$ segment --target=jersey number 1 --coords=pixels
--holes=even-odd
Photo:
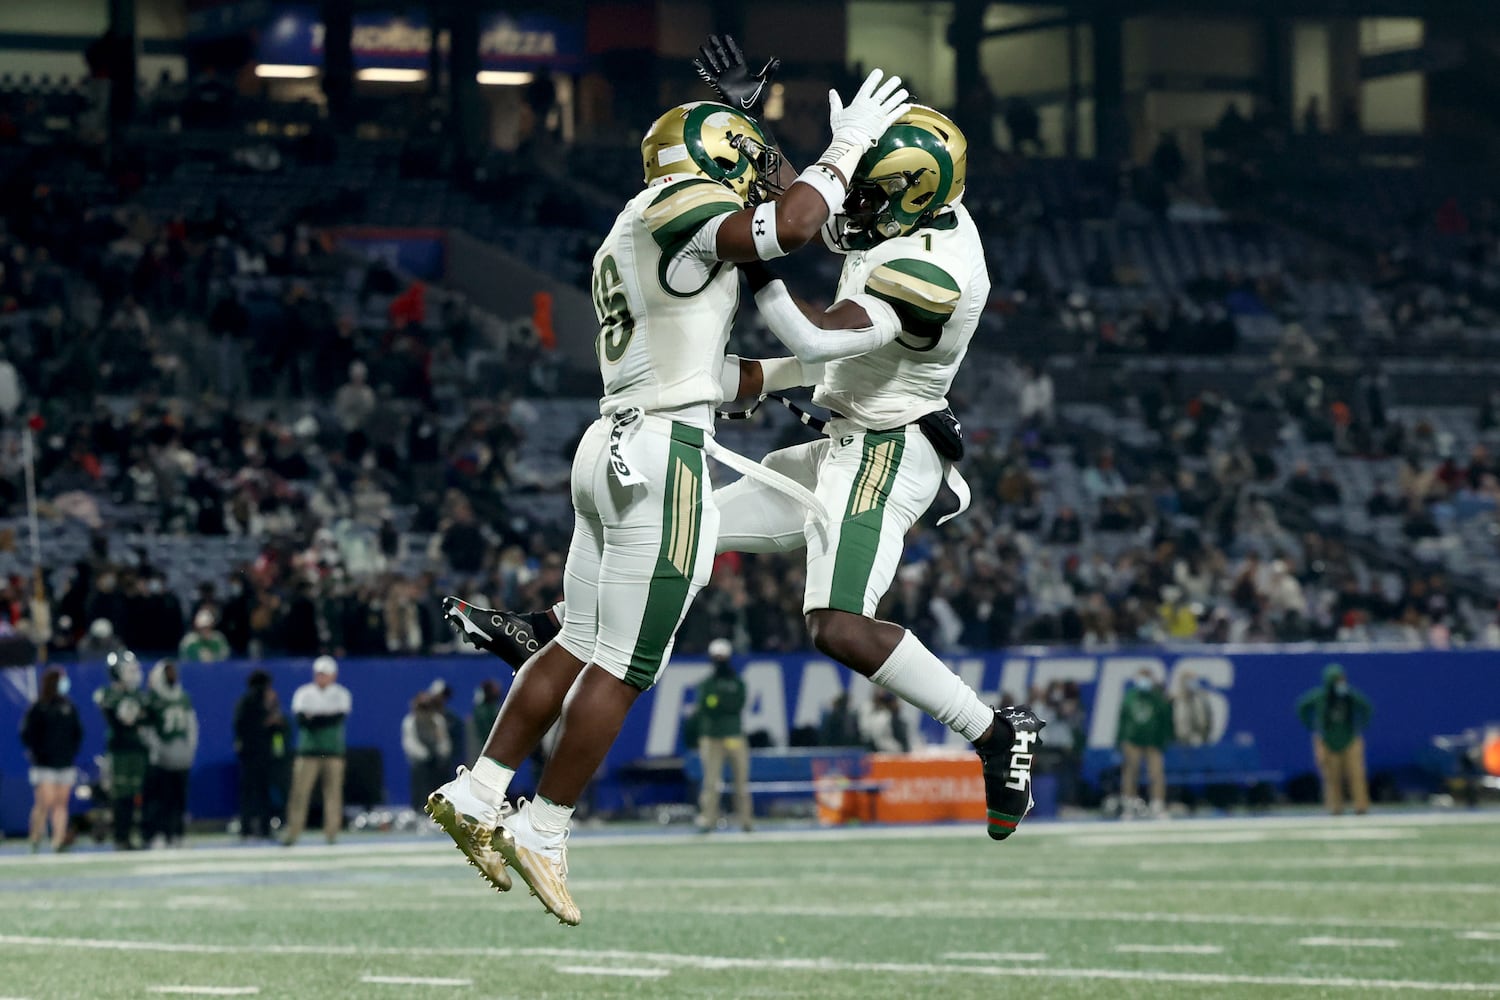
[[[593,302],[600,327],[600,346],[604,359],[613,365],[622,359],[634,332],[635,321],[631,313],[618,267],[612,255],[606,255],[595,272],[593,282]]]

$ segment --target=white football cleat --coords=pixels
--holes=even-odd
[[[535,830],[530,820],[529,803],[523,802],[517,811],[504,818],[495,832],[494,844],[507,863],[516,871],[547,909],[564,924],[575,925],[580,923],[581,915],[567,888],[567,830],[551,838],[546,838]]]
[[[441,786],[429,795],[425,811],[452,839],[471,864],[497,891],[504,892],[511,888],[512,880],[506,869],[504,857],[492,847],[491,840],[495,829],[511,811],[508,802],[496,807],[479,796],[473,786],[471,773],[465,766],[458,766],[455,778]]]

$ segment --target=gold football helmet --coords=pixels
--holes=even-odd
[[[905,234],[930,222],[942,208],[958,202],[966,188],[967,142],[960,129],[946,116],[932,108],[915,104],[884,132],[877,144],[860,160],[829,242],[845,252],[868,249],[881,241]]]
[[[780,191],[775,182],[781,160],[780,151],[770,143],[755,119],[726,105],[710,102],[694,102],[677,106],[657,118],[643,139],[641,149],[646,183],[670,174],[696,175],[725,185],[748,205],[758,204]]]

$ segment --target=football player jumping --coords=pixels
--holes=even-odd
[[[790,347],[871,325],[894,324],[902,331],[893,341],[859,355],[830,360],[812,398],[831,413],[821,440],[770,453],[761,464],[815,491],[827,518],[748,477],[715,492],[714,503],[725,526],[718,539],[719,551],[807,551],[804,614],[815,648],[909,702],[972,742],[985,778],[988,834],[999,841],[1009,837],[1032,806],[1030,767],[1043,723],[1024,707],[988,708],[975,691],[903,627],[873,617],[898,568],[905,534],[933,502],[946,478],[966,508],[969,492],[954,469],[964,447],[946,398],[991,290],[983,248],[974,222],[960,203],[966,180],[966,140],[954,123],[932,108],[913,106],[895,121],[860,159],[844,202],[822,233],[827,246],[846,256],[834,304],[824,312],[798,302],[758,264],[746,267],[758,306],[770,329]],[[556,630],[552,612],[524,616],[467,606],[449,597],[445,616],[468,640],[517,664]],[[750,75],[737,48],[714,39],[699,70],[731,105],[753,109],[774,63]]]
[[[716,403],[815,382],[812,345],[791,346],[800,357],[745,363],[724,353],[740,290],[734,263],[779,257],[812,241],[844,200],[856,164],[908,105],[899,79],[873,71],[848,106],[831,97],[831,142],[823,156],[780,192],[780,155],[748,112],[718,103],[689,103],[659,117],[641,144],[646,188],[626,205],[593,259],[593,295],[600,328],[596,348],[605,389],[600,418],[585,433],[573,460],[571,491],[576,521],[564,573],[567,609],[558,637],[520,670],[477,763],[431,794],[427,810],[497,889],[509,888],[508,864],[562,923],[577,924],[581,916],[567,889],[566,841],[573,805],[616,737],[629,708],[670,657],[674,635],[691,601],[708,579],[721,524],[704,457],[714,457],[817,508],[821,504],[807,489],[715,446],[712,436]],[[561,733],[532,801],[509,813],[505,796],[511,778],[561,713]],[[897,337],[897,326],[868,321],[850,326],[833,355],[865,352]]]

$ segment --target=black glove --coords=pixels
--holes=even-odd
[[[699,76],[729,105],[750,114],[757,114],[769,91],[769,86],[780,65],[780,59],[772,58],[757,72],[752,74],[748,68],[743,54],[732,37],[711,35],[707,44],[700,48],[701,59],[694,59],[693,64]]]

